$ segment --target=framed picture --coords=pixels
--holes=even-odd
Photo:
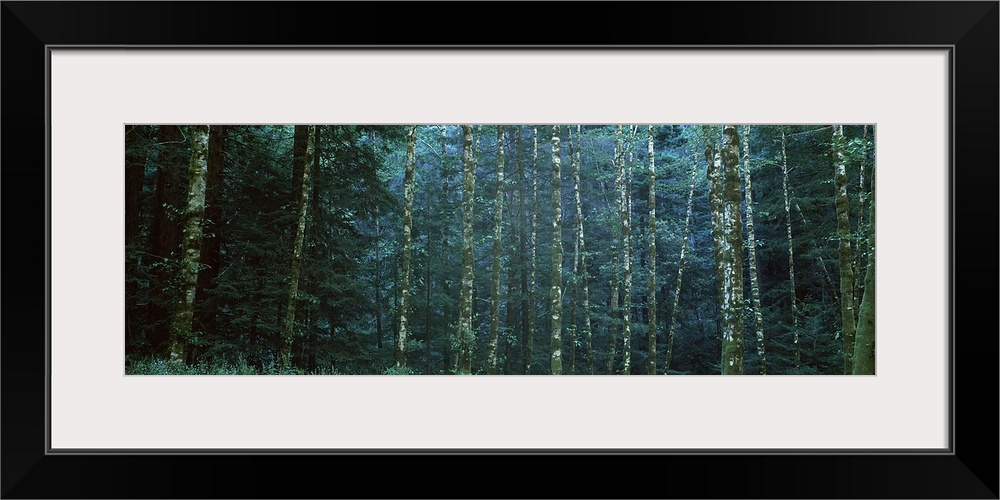
[[[371,468],[397,477],[390,486],[348,485],[333,496],[459,495],[425,487],[429,479],[410,466],[414,454],[426,455],[460,477],[484,466],[465,455],[509,456],[492,496],[525,496],[525,490],[501,476],[554,463],[571,464],[562,480],[530,495],[740,497],[866,497],[911,496],[997,498],[996,452],[995,422],[996,401],[970,389],[996,382],[996,346],[996,316],[967,305],[996,298],[996,285],[979,286],[981,276],[994,276],[995,251],[982,256],[982,241],[997,240],[989,219],[955,238],[964,221],[996,217],[998,3],[830,3],[569,5],[587,33],[609,23],[630,45],[509,45],[483,39],[487,31],[469,30],[463,45],[436,45],[446,23],[412,24],[434,7],[330,4],[332,14],[309,3],[115,4],[4,2],[5,130],[8,185],[45,185],[45,199],[19,188],[7,214],[27,213],[9,250],[46,263],[43,284],[9,299],[7,305],[47,321],[7,330],[3,338],[4,392],[3,493],[4,497],[95,496],[304,496],[316,481],[301,477],[301,467],[337,467],[341,474]],[[870,124],[878,179],[878,371],[874,376],[640,377],[126,376],[121,327],[122,309],[122,124],[317,124],[818,124]],[[607,468],[609,475],[631,477],[624,495],[618,485],[573,479],[581,467]],[[535,14],[515,17],[526,32],[550,26]],[[717,470],[738,470],[723,482],[696,479]]]

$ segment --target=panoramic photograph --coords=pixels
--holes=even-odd
[[[129,375],[875,375],[875,126],[870,124],[637,124],[183,125],[124,125],[125,271],[124,364]]]

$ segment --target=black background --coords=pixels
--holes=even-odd
[[[998,258],[998,69],[998,2],[720,2],[570,3],[476,3],[176,2],[2,2],[2,76],[2,222],[7,236],[1,249],[8,272],[4,288],[0,365],[2,369],[2,494],[4,498],[212,498],[414,497],[790,498],[998,498]],[[46,182],[45,45],[333,45],[337,44],[408,45],[417,43],[439,45],[524,44],[787,45],[805,47],[816,45],[954,45],[954,155],[951,233],[953,237],[954,454],[908,456],[847,453],[809,455],[741,454],[642,455],[529,453],[480,456],[448,454],[279,455],[174,454],[45,455]],[[843,425],[859,425],[865,414]],[[637,420],[626,425],[649,425]]]

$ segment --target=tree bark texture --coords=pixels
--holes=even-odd
[[[560,139],[560,127],[556,124],[552,129],[552,205],[553,215],[552,228],[553,232],[552,249],[552,281],[550,294],[551,304],[551,375],[562,375],[562,264],[563,258],[562,251],[561,220],[562,216],[561,197],[561,162]]]
[[[194,313],[194,304],[197,286],[202,238],[202,224],[205,207],[209,126],[191,126],[192,142],[192,153],[189,171],[189,184],[186,208],[184,212],[185,225],[184,229],[180,273],[180,291],[174,310],[170,340],[170,362],[175,363],[185,363],[186,349],[192,334],[192,325]]]
[[[744,327],[743,312],[743,249],[741,211],[742,198],[741,189],[739,151],[740,146],[738,132],[735,126],[728,125],[723,128],[724,138],[722,152],[724,175],[724,239],[723,256],[725,267],[724,292],[725,296],[723,318],[722,374],[743,374]]]
[[[310,172],[315,136],[315,127],[310,126],[296,125],[296,131],[303,127],[307,136],[307,140],[299,193],[298,210],[295,239],[292,254],[292,266],[289,279],[289,299],[285,318],[281,364],[285,368],[291,367],[292,359],[292,350],[295,334],[295,317],[299,282],[301,271],[308,207],[310,187]]]
[[[415,187],[414,182],[415,163],[416,127],[412,125],[407,129],[407,146],[404,179],[404,203],[403,226],[402,261],[401,292],[399,313],[400,317],[400,327],[394,353],[396,369],[402,369],[406,367],[406,346],[409,327],[409,320],[408,311],[411,282],[412,237],[413,223],[412,213]]]
[[[843,156],[844,138],[842,125],[834,125],[832,149],[834,168],[835,198],[839,245],[841,316],[844,359],[844,374],[851,374],[853,370],[853,363],[855,335],[855,317],[853,291],[854,278],[853,274],[851,245],[850,240],[851,236],[845,160]]]
[[[753,193],[750,165],[749,140],[750,126],[747,125],[743,136],[744,172],[746,199],[748,258],[749,272],[750,276],[755,333],[760,375],[766,374],[766,364],[765,341],[757,266],[756,251],[756,241],[754,227]]]
[[[497,125],[497,179],[496,194],[494,204],[494,221],[491,284],[491,304],[490,308],[491,316],[490,333],[487,348],[487,374],[497,374],[497,356],[499,329],[500,292],[501,251],[502,239],[504,180],[504,130],[503,125]]]

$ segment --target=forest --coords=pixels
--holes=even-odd
[[[125,261],[124,353],[126,374],[307,375],[476,374],[493,375],[710,375],[873,375],[875,371],[875,127],[871,125],[516,125],[124,125]]]

